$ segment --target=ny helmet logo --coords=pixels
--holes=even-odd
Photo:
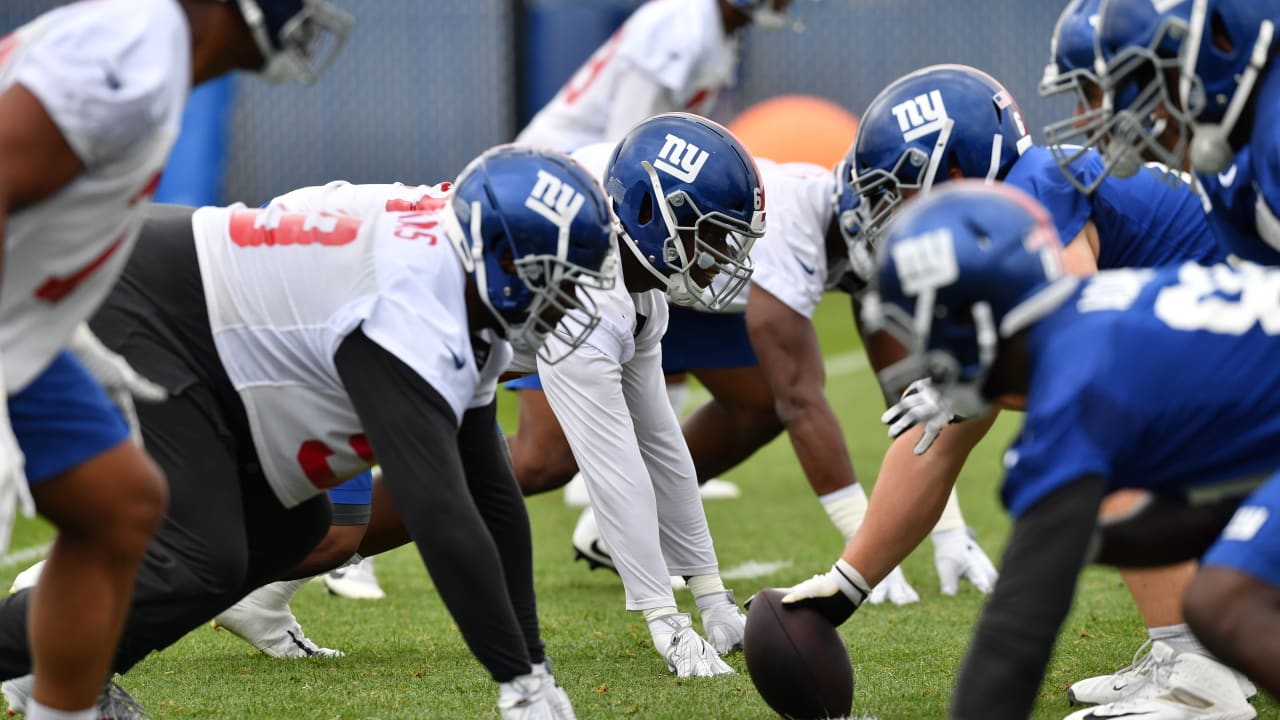
[[[708,158],[708,153],[697,146],[671,134],[667,134],[663,145],[654,164],[655,168],[661,170],[686,183],[694,182]]]
[[[897,120],[905,141],[912,141],[925,135],[941,130],[948,116],[939,90],[933,90],[926,94],[919,95],[893,107],[891,111]]]
[[[567,183],[546,171],[539,168],[535,184],[524,204],[529,209],[550,221],[558,228],[565,229],[572,223],[585,201],[584,196]]]

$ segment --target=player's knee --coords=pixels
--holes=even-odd
[[[552,490],[566,485],[577,471],[576,461],[570,451],[555,444],[550,444],[538,449],[527,446],[512,446],[512,459],[514,473],[524,495],[531,495]]]
[[[142,555],[151,539],[163,521],[168,501],[168,487],[162,471],[143,452],[137,451],[136,456],[115,464],[112,475],[111,492],[99,506],[96,521],[90,524],[90,533],[99,537],[94,541],[103,543],[102,548],[120,557],[135,558]]]

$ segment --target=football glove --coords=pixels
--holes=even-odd
[[[942,430],[956,418],[946,398],[941,395],[929,379],[920,379],[909,385],[900,400],[882,415],[881,422],[889,426],[889,437],[896,438],[918,424],[924,424],[924,434],[914,448],[914,454],[920,455],[927,451]]]
[[[877,605],[887,600],[896,605],[904,605],[918,602],[920,598],[918,594],[907,580],[900,567],[895,567],[872,591],[867,599],[869,603]]]
[[[967,528],[956,528],[933,532],[935,566],[940,582],[942,595],[955,595],[958,590],[958,583],[961,578],[968,579],[981,593],[990,594],[994,588],[998,574],[993,564],[986,554],[978,545]]]
[[[849,618],[868,596],[871,590],[862,575],[845,560],[839,559],[826,574],[819,574],[790,588],[782,598],[783,604],[798,604],[813,608],[834,625],[839,625]]]
[[[141,430],[134,403],[135,399],[145,402],[161,402],[169,396],[164,388],[143,377],[121,356],[107,348],[92,332],[87,325],[82,323],[76,329],[68,343],[67,349],[75,355],[85,368],[104,389],[125,417],[130,427],[133,439],[140,447],[142,443]]]

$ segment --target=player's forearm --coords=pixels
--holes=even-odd
[[[957,720],[1027,718],[1033,707],[1058,631],[1070,608],[1079,572],[1085,564],[1095,529],[1097,511],[1106,487],[1101,478],[1089,477],[1074,481],[1045,496],[1017,520],[1004,555],[1000,577],[980,620],[957,681],[950,714]]]
[[[913,449],[923,429],[917,428],[905,433],[894,441],[887,452],[869,502],[866,519],[846,547],[842,557],[855,568],[874,586],[915,549],[936,525],[959,473],[970,452],[994,421],[993,415],[948,426],[926,454],[916,455]]]

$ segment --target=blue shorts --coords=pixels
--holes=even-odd
[[[543,389],[539,374],[531,374],[506,382],[503,386],[509,390],[535,390],[542,391]]]
[[[373,483],[372,471],[370,470],[353,477],[341,484],[328,490],[329,497],[333,504],[360,505],[371,505],[371,495]]]
[[[8,407],[14,434],[25,457],[25,471],[29,484],[33,485],[74,468],[115,447],[129,438],[130,429],[122,414],[100,386],[70,353],[63,351],[56,356],[48,368],[20,392],[9,398]]]
[[[1217,540],[1201,560],[1203,566],[1225,566],[1241,571],[1280,587],[1280,473],[1276,473],[1242,503]]]
[[[755,366],[759,364],[750,342],[743,313],[709,313],[671,305],[668,327],[662,341],[662,365],[666,374],[702,369],[717,369]]]

